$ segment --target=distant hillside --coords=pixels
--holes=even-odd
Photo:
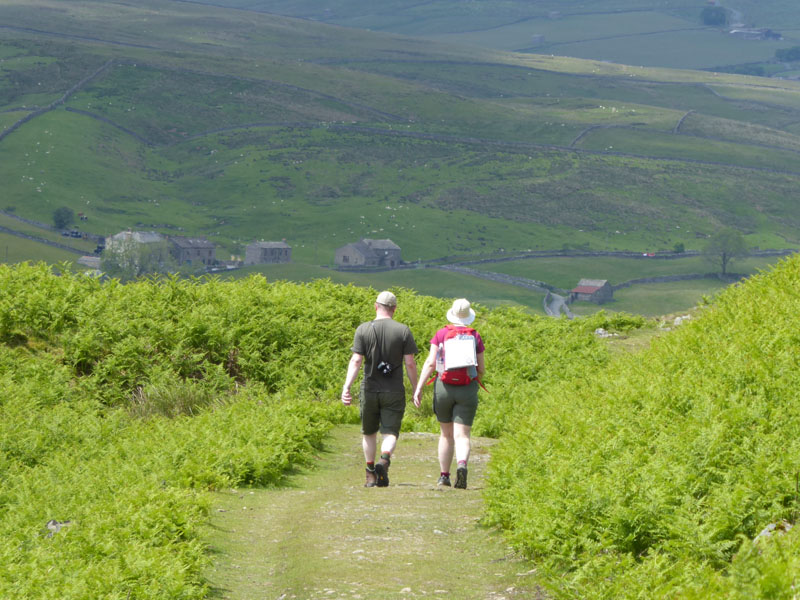
[[[686,68],[704,68],[758,62],[774,58],[775,50],[799,43],[800,16],[792,0],[736,0],[719,4],[665,0],[656,3],[640,0],[545,0],[541,1],[509,0],[410,2],[406,0],[389,0],[377,3],[366,0],[341,0],[322,3],[310,0],[196,0],[202,3],[280,14],[350,27],[397,33],[502,50],[553,54],[639,65]],[[771,28],[782,36],[782,40],[745,40],[726,33],[735,27]],[[709,24],[702,14],[707,9],[722,11],[723,21]]]
[[[566,244],[615,249],[670,249],[679,242],[694,250],[719,226],[735,226],[760,248],[795,246],[800,218],[794,199],[800,178],[800,85],[788,82],[496,52],[351,29],[230,8],[151,0],[125,5],[74,0],[0,1],[0,128],[0,173],[6,183],[1,209],[45,222],[62,205],[87,214],[83,228],[105,236],[127,227],[207,236],[221,247],[220,255],[243,253],[243,246],[255,239],[288,239],[299,262],[330,264],[336,247],[363,237],[389,237],[401,246],[406,261],[487,250],[560,248]]]

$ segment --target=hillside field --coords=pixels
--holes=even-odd
[[[800,172],[797,165],[800,85],[795,82],[478,49],[216,6],[148,0],[133,6],[71,0],[1,1],[0,14],[6,24],[0,44],[0,110],[5,128],[0,134],[0,169],[7,184],[1,208],[47,223],[58,206],[88,214],[87,231],[105,236],[129,228],[207,237],[219,246],[221,256],[242,255],[245,244],[258,239],[288,239],[298,263],[329,265],[336,247],[363,237],[389,237],[401,246],[407,261],[457,254],[563,247],[564,243],[610,249],[659,250],[681,243],[693,250],[722,225],[739,229],[754,247],[781,248],[797,244],[798,218],[794,198]]]

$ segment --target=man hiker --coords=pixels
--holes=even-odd
[[[350,389],[363,365],[364,371],[360,392],[360,410],[362,429],[362,445],[366,463],[366,487],[385,487],[389,485],[388,471],[399,434],[406,404],[403,377],[403,363],[412,389],[417,387],[417,369],[414,356],[418,351],[414,338],[408,326],[393,320],[397,305],[397,298],[390,291],[383,291],[378,295],[374,305],[376,316],[374,320],[363,323],[356,330],[346,377],[341,396],[344,405],[349,406],[352,401]],[[378,430],[382,435],[380,459],[375,462]]]

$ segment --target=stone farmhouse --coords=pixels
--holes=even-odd
[[[180,266],[185,264],[210,266],[216,263],[216,248],[214,244],[203,237],[189,237],[169,236],[170,248],[170,252]]]
[[[286,263],[291,262],[291,247],[284,241],[278,242],[264,241],[250,243],[246,248],[244,265],[248,265],[282,263]]]
[[[167,258],[167,247],[166,238],[160,234],[152,231],[147,232],[126,230],[106,238],[103,256],[114,255],[119,258],[120,265],[125,268],[134,267],[138,268],[140,258],[139,251],[149,246],[153,258],[160,262]]]
[[[400,247],[389,239],[365,239],[337,248],[335,255],[335,266],[343,268],[396,268],[403,264]]]
[[[588,301],[597,304],[602,304],[613,300],[613,289],[607,280],[587,279],[581,279],[576,287],[571,290],[569,294],[569,301]]]
[[[165,237],[158,233],[152,231],[148,232],[126,230],[106,238],[105,247],[109,250],[115,250],[127,244],[151,244],[160,243],[165,241]]]

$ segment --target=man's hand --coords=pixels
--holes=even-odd
[[[349,388],[343,388],[342,394],[341,397],[342,403],[346,406],[347,406],[351,405],[352,401],[352,397]]]

